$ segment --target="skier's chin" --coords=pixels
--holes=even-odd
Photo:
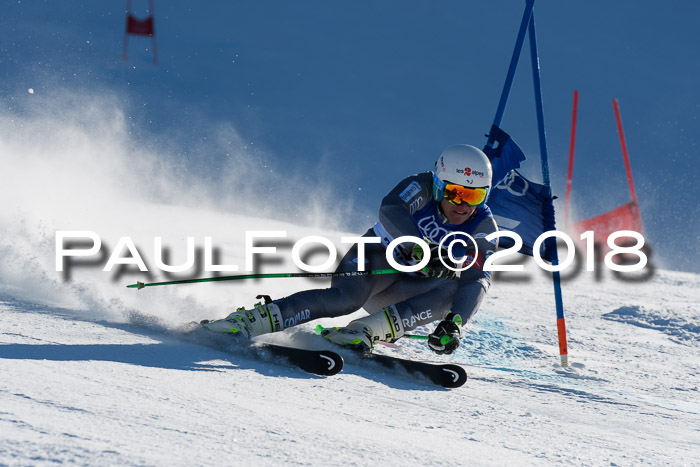
[[[452,224],[461,224],[467,221],[474,212],[475,208],[470,206],[466,206],[462,207],[452,206],[446,214],[448,221]]]
[[[453,214],[452,216],[448,217],[448,221],[449,220],[451,224],[455,224],[458,225],[464,223],[469,217],[469,215],[465,214]]]

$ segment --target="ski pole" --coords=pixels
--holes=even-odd
[[[405,334],[401,337],[403,337],[420,340],[428,340],[430,336],[417,335],[409,334]],[[326,330],[334,330],[339,328],[326,328],[319,324],[315,328],[315,333],[320,334]],[[447,345],[450,341],[450,336],[446,335],[441,338],[441,345]]]
[[[277,278],[318,278],[356,276],[361,276],[383,274],[390,274],[401,273],[401,271],[389,268],[390,269],[381,269],[366,271],[356,271],[323,273],[280,273],[258,274],[238,275],[203,278],[189,279],[171,281],[148,283],[137,281],[137,283],[125,286],[128,288],[135,288],[139,290],[147,287],[163,285],[170,285],[194,283],[252,279]]]

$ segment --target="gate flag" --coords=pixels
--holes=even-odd
[[[619,107],[617,99],[613,99],[613,105],[628,182],[630,191],[631,201],[608,212],[586,220],[580,221],[571,225],[571,229],[578,234],[588,231],[593,231],[601,238],[608,238],[613,232],[624,230],[632,230],[643,234],[643,226],[632,175],[627,147],[624,135]],[[570,200],[572,181],[577,110],[578,91],[574,91],[574,103],[570,149],[569,166],[567,178],[566,209],[566,219],[570,219]]]
[[[516,170],[526,158],[522,150],[508,134],[496,125],[492,125],[489,137],[497,142],[497,147],[485,146],[484,151],[492,162],[494,187],[489,196],[488,205],[500,229],[512,231],[518,234],[523,240],[523,246],[520,252],[532,256],[535,240],[544,232],[555,229],[553,199],[550,187],[530,181]],[[513,245],[513,240],[502,236],[499,240],[499,246],[506,248]],[[554,259],[552,251],[544,251],[544,244],[539,255],[550,262]]]
[[[526,159],[526,157],[521,149],[512,139],[509,134],[504,131],[498,126],[494,124],[487,136],[497,144],[493,147],[487,143],[483,150],[490,160],[492,165],[492,184],[494,187],[504,180],[509,174],[511,170],[519,168]]]
[[[520,253],[532,256],[534,243],[542,233],[555,229],[555,223],[553,201],[549,187],[530,181],[516,170],[512,170],[504,180],[492,190],[488,204],[500,229],[512,231],[518,234],[524,240]],[[539,253],[541,258],[550,262],[554,259],[553,251],[545,249],[544,242]],[[500,237],[498,246],[509,247],[513,245],[513,241],[506,237]]]
[[[149,16],[143,19],[136,18],[132,13],[131,0],[127,0],[126,11],[126,26],[124,36],[123,54],[122,59],[127,61],[128,49],[128,36],[131,35],[137,36],[150,37],[152,45],[153,65],[158,64],[154,22],[154,0],[149,0]]]

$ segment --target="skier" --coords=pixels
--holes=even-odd
[[[382,242],[365,244],[365,270],[391,268],[386,258],[386,248],[393,239],[403,236],[412,236],[427,240],[430,247],[430,260],[422,271],[411,273],[334,277],[329,288],[303,291],[284,298],[249,309],[240,308],[222,320],[202,321],[204,326],[213,331],[237,333],[250,338],[321,318],[343,316],[364,308],[370,315],[353,321],[344,327],[323,330],[322,335],[332,342],[370,351],[376,341],[394,342],[415,327],[441,320],[429,337],[428,346],[438,354],[451,354],[459,345],[461,328],[475,313],[490,285],[490,273],[483,270],[484,260],[497,249],[497,240],[490,242],[484,238],[498,229],[486,202],[492,184],[492,167],[486,155],[476,147],[464,144],[447,147],[436,161],[434,172],[421,173],[404,179],[383,199],[379,212],[379,221],[362,237],[379,237]],[[451,264],[447,252],[439,249],[438,244],[446,235],[470,234],[477,247],[477,254],[468,254],[465,263],[475,262],[455,279],[455,270],[462,264]],[[412,265],[423,259],[423,250],[410,242],[393,249],[394,258],[401,264]],[[358,271],[358,247],[356,243],[342,259],[336,272]]]

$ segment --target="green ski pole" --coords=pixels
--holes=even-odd
[[[323,273],[278,273],[256,274],[225,276],[167,281],[162,282],[146,283],[138,281],[136,284],[127,285],[126,288],[135,288],[138,290],[148,287],[164,285],[171,285],[195,283],[225,281],[251,279],[278,278],[318,278],[356,276],[361,276],[381,274],[393,274],[402,272],[395,269],[380,269],[376,270]]]

